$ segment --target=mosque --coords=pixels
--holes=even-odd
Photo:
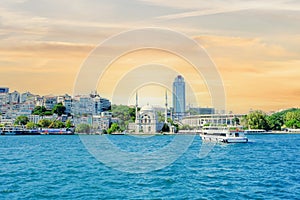
[[[135,123],[130,123],[128,127],[129,130],[137,134],[153,134],[161,132],[162,129],[165,123],[167,123],[167,92],[166,95],[165,114],[165,121],[163,122],[159,122],[157,113],[153,106],[149,105],[143,106],[138,112],[138,95],[136,92],[136,103],[135,107],[136,117]]]

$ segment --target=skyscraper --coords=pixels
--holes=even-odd
[[[178,116],[184,114],[185,110],[186,103],[185,102],[185,83],[184,78],[180,75],[178,75],[175,79],[173,83],[173,100],[174,114]]]

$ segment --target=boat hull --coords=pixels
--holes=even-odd
[[[204,135],[200,135],[203,141],[215,142],[226,143],[246,143],[248,142],[248,138],[244,137],[228,137],[212,136]]]

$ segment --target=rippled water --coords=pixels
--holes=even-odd
[[[228,144],[216,145],[206,157],[200,159],[198,156],[201,145],[201,139],[197,135],[187,151],[173,163],[165,168],[147,173],[128,173],[115,170],[96,160],[85,148],[78,136],[0,136],[0,199],[300,199],[300,135],[249,135],[250,142],[246,144]],[[126,151],[146,151],[157,148],[161,148],[172,140],[174,136],[158,136],[147,138],[136,138],[125,136],[108,136],[109,140],[121,147]],[[90,137],[107,137],[105,136],[86,136]]]

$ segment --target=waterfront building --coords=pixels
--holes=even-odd
[[[83,124],[87,124],[92,126],[93,122],[92,116],[76,116],[74,117],[73,118],[73,123],[74,125]]]
[[[224,125],[236,125],[235,123],[236,117],[239,121],[246,115],[240,114],[208,114],[210,115],[204,114],[206,115],[199,115],[185,116],[181,121],[181,123],[185,125],[189,125],[190,127],[199,128],[205,125],[205,124]]]
[[[42,119],[43,119],[43,116],[35,115],[30,115],[28,118],[30,119],[28,120],[36,124]]]
[[[161,131],[164,124],[164,122],[159,122],[157,113],[153,106],[148,105],[144,106],[138,112],[138,95],[136,92],[136,104],[135,109],[136,107],[135,113],[136,111],[136,116],[135,123],[129,123],[128,128],[129,131],[134,132],[137,134],[154,134]]]
[[[111,120],[112,118],[111,116],[113,115],[109,114],[102,114],[101,112],[101,115],[93,115],[92,121],[92,125],[94,129],[100,130],[100,131],[109,129],[111,122],[112,124]]]
[[[145,106],[144,105],[138,113],[136,123],[136,129],[135,131],[136,133],[153,134],[161,131],[162,128],[164,123],[162,122],[160,122],[159,123],[157,114],[155,110],[152,106],[148,105]]]
[[[173,111],[175,116],[179,117],[184,115],[185,111],[186,104],[185,87],[185,83],[184,78],[180,75],[178,75],[175,79],[173,83]]]
[[[10,118],[8,118],[5,116],[0,116],[0,124],[6,125],[10,126],[8,125],[13,125],[14,123],[14,119]]]

